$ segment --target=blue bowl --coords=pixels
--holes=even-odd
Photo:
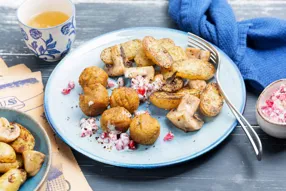
[[[34,136],[36,144],[34,150],[44,153],[46,155],[44,164],[43,165],[41,169],[36,176],[32,177],[29,177],[25,183],[20,187],[20,191],[27,191],[38,190],[39,188],[43,183],[45,181],[51,165],[51,146],[49,138],[44,128],[37,122],[28,115],[22,112],[12,109],[4,108],[0,108],[0,117],[4,117],[6,118],[11,122],[15,122],[20,124],[27,128],[32,134]]]

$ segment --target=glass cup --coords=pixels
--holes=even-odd
[[[46,61],[52,62],[57,61],[63,58],[69,51],[75,39],[76,33],[75,11],[75,7],[71,0],[27,0],[17,9],[17,16],[22,34],[25,42],[28,48],[38,57]],[[58,11],[67,14],[69,17],[69,19],[63,23],[56,26],[51,27],[47,28],[36,28],[32,27],[27,24],[33,16],[48,11]]]

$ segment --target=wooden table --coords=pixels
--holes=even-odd
[[[257,96],[247,92],[247,104],[244,114],[254,127],[261,139],[264,147],[263,161],[259,162],[256,159],[248,140],[240,127],[237,127],[229,137],[221,144],[210,152],[194,160],[174,166],[157,169],[147,170],[139,170],[119,168],[103,164],[92,160],[75,151],[74,152],[79,164],[89,183],[92,188],[97,191],[108,191],[112,190],[121,191],[136,191],[140,190],[149,191],[172,191],[195,190],[272,190],[286,190],[286,141],[272,138],[261,131],[256,122],[254,110]],[[81,3],[76,4],[77,26],[77,38],[73,48],[75,48],[87,41],[101,34],[118,29],[130,27],[150,26],[174,28],[177,28],[167,13],[168,2],[164,0],[131,0],[127,1],[113,0],[80,0]],[[44,84],[57,63],[48,63],[40,60],[33,56],[24,44],[17,22],[15,14],[15,9],[10,7],[16,2],[4,0],[1,5],[0,10],[0,56],[11,66],[20,63],[24,63],[34,71],[42,71]],[[272,16],[286,19],[286,2],[275,0],[253,0],[249,1],[245,0],[230,0],[238,20],[264,16]]]

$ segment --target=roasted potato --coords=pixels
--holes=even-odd
[[[11,163],[0,163],[0,173],[5,173],[12,169],[14,169],[21,168],[23,165],[23,159],[21,155],[17,155],[16,157],[16,161]]]
[[[213,117],[217,115],[218,115],[222,108],[223,104],[223,97],[221,94],[217,83],[209,83],[202,93],[201,92],[200,100],[201,98],[200,106],[201,107],[199,107],[202,114],[209,117]]]
[[[142,76],[146,78],[147,79],[152,80],[154,79],[155,71],[154,67],[152,66],[148,66],[144,67],[136,67],[126,68],[124,75],[125,75],[125,78],[135,78],[137,76]]]
[[[187,88],[183,88],[181,89],[175,93],[182,96],[183,96],[187,94],[195,96],[199,98],[200,98],[200,91],[196,89],[191,88],[193,89]]]
[[[114,107],[104,111],[101,117],[100,122],[102,130],[106,132],[110,131],[114,131],[114,130],[122,132],[126,132],[128,129],[130,125],[131,121],[131,115],[129,111],[123,107]]]
[[[159,108],[170,110],[171,109],[177,108],[180,103],[183,96],[187,94],[197,96],[195,97],[200,97],[200,91],[193,89],[184,88],[175,93],[162,92],[156,92],[152,93],[149,99],[152,104]]]
[[[142,48],[142,41],[138,39],[133,40],[123,43],[121,45],[123,49],[123,53],[124,53],[127,60],[130,61],[134,59],[138,51],[138,50]]]
[[[159,38],[158,43],[166,49],[168,50],[174,47],[175,46],[176,46],[173,40],[169,38],[161,38],[163,39],[160,39]]]
[[[20,133],[20,127],[13,123],[9,123],[9,121],[5,118],[0,118],[0,142],[3,142],[8,143],[13,141],[17,138],[19,137]]]
[[[143,48],[140,48],[137,53],[134,59],[135,63],[136,63],[137,67],[152,66],[155,64],[145,55],[145,54],[143,50]]]
[[[148,114],[146,113],[135,116],[132,120],[132,121],[130,125],[130,137],[137,143],[145,145],[150,145],[154,143],[157,139],[159,137],[160,131],[160,125],[158,121],[154,118],[153,118]]]
[[[198,89],[196,90],[202,91],[206,88],[207,84],[206,81],[202,80],[191,80],[188,82],[188,86],[193,89]]]
[[[136,55],[138,50],[142,47],[141,40],[136,39],[134,40],[128,41],[124,43],[121,43],[120,46],[122,47],[125,58],[129,61],[133,60]],[[110,65],[114,64],[112,59],[111,52],[111,47],[107,47],[109,48],[105,48],[101,53],[100,57],[103,62]]]
[[[113,64],[112,58],[111,55],[111,47],[107,47],[109,48],[106,48],[101,52],[100,57],[102,61],[106,64],[110,64],[109,65]]]
[[[24,151],[23,153],[24,167],[29,176],[34,176],[38,173],[41,168],[43,163],[44,163],[45,158],[45,154],[42,153],[37,151]]]
[[[170,69],[166,69],[162,67],[160,69],[161,73],[163,76],[165,80],[166,80],[173,77],[174,76],[176,75],[173,75],[177,72]]]
[[[207,62],[197,59],[190,59],[186,60],[173,63],[173,67],[172,68],[175,72],[176,70],[176,75],[180,77],[185,78],[192,80],[207,80],[211,79],[214,75],[216,70],[215,69],[215,68],[211,63]]]
[[[172,48],[168,49],[168,51],[172,58],[174,62],[179,61],[185,60],[188,59],[187,55],[183,48],[178,46],[173,46]]]
[[[101,114],[105,110],[106,110],[109,104],[109,101],[108,92],[105,87],[100,84],[101,83],[97,83],[91,86],[85,87],[84,86],[83,91],[84,93],[79,96],[79,105],[83,113],[88,116],[96,116]]]
[[[15,191],[19,190],[20,186],[26,181],[27,177],[27,173],[22,169],[12,169],[10,170],[0,177],[0,190],[3,191]]]
[[[162,87],[162,91],[169,92],[175,92],[181,89],[182,87],[183,89],[184,82],[181,78],[177,77],[173,78],[175,79],[167,79],[165,84]]]
[[[17,153],[22,153],[26,150],[33,150],[35,145],[35,139],[31,133],[26,128],[19,124],[16,124],[20,127],[21,133],[20,131],[20,135],[16,140],[11,143],[11,145],[16,152]]]
[[[16,154],[12,147],[6,143],[2,142],[0,142],[0,163],[12,163],[16,161]]]
[[[186,51],[185,51],[188,58],[195,58],[200,59],[204,61],[209,61],[210,57],[210,52],[208,51],[203,50],[196,48],[188,48],[190,47],[186,48]]]
[[[130,113],[134,113],[134,111],[138,109],[140,102],[139,97],[136,91],[136,90],[133,89],[128,87],[122,87],[114,89],[110,98],[110,103],[111,107],[115,107],[119,106],[123,107],[129,111]]]
[[[90,66],[92,67],[85,68],[81,74],[79,78],[79,83],[82,87],[83,88],[87,86],[94,85],[92,84],[99,83],[105,87],[107,86],[108,74],[102,69],[96,66]]]
[[[195,117],[195,113],[200,103],[200,99],[195,96],[187,94],[182,98],[182,99],[177,109],[172,110],[168,113],[166,117],[178,128],[186,132],[199,130],[202,126],[204,122],[196,116]]]
[[[148,36],[145,36],[142,42],[143,48],[144,51],[146,56],[150,59],[156,64],[161,67],[168,68],[172,67],[173,61],[172,57],[169,53],[166,48],[165,48],[159,44],[157,40],[152,37]]]

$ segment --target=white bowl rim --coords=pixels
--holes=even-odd
[[[265,94],[267,92],[270,87],[277,83],[283,82],[283,80],[286,84],[286,78],[284,79],[280,79],[275,81],[270,84],[263,90],[259,96],[259,97],[256,104],[256,110],[260,117],[264,120],[271,124],[278,125],[282,126],[280,127],[285,127],[286,129],[286,122],[280,122],[272,121],[263,114],[261,112],[261,108],[259,108],[259,106],[260,100],[264,93]]]
[[[36,124],[38,125],[38,126],[42,131],[47,139],[47,145],[49,153],[48,158],[46,171],[42,177],[41,180],[34,190],[38,190],[43,184],[46,180],[48,174],[51,167],[52,161],[52,151],[51,146],[50,139],[46,131],[41,124],[34,119],[34,118],[27,114],[21,111],[15,109],[9,108],[8,108],[2,107],[4,108],[0,108],[0,110],[3,110],[12,111],[20,114],[23,115],[28,118]]]
[[[50,27],[46,28],[42,28],[32,27],[24,23],[20,20],[19,14],[19,10],[26,1],[27,1],[29,0],[25,0],[25,1],[21,3],[21,4],[18,8],[16,12],[18,22],[25,26],[26,27],[31,29],[46,30],[57,28],[66,24],[70,22],[73,18],[74,16],[75,18],[75,6],[73,2],[71,1],[73,0],[69,0],[71,4],[72,8],[72,15],[64,22],[55,26]]]

